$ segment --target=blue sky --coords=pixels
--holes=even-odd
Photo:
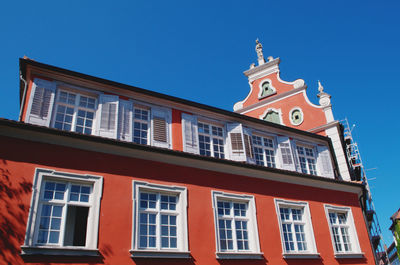
[[[347,117],[350,123],[356,125],[353,131],[360,148],[364,164],[368,171],[373,196],[386,243],[390,245],[392,238],[388,228],[390,224],[389,217],[400,207],[397,166],[399,159],[400,142],[396,132],[400,129],[400,125],[397,121],[399,95],[400,57],[400,1],[391,1],[316,1],[203,1],[5,1],[0,10],[1,55],[0,60],[0,70],[2,81],[0,88],[0,117],[17,119],[19,110],[18,58],[25,55],[37,61],[195,101],[229,110],[247,95],[249,88],[246,77],[241,73],[257,60],[254,49],[256,37],[262,42],[265,56],[281,57],[281,78],[288,81],[303,78],[308,86],[308,95],[312,102],[317,103],[317,80],[321,80],[326,92],[332,95],[333,110],[336,119],[341,120]]]

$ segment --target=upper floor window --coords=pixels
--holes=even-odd
[[[297,153],[302,174],[303,173],[314,175],[317,175],[316,166],[316,161],[314,153],[314,148],[307,147],[298,145],[296,149],[297,149]]]
[[[150,113],[148,108],[135,107],[134,110],[134,115],[133,136],[133,142],[140,144],[148,144],[148,139],[149,139],[148,135],[150,126],[149,127],[150,121]]]
[[[88,134],[92,134],[94,127],[94,121],[97,102],[96,98],[85,95],[80,94],[66,91],[60,89],[57,94],[54,118],[53,119],[53,127],[63,130],[70,131],[75,131],[81,133]]]
[[[249,195],[241,195],[229,194],[221,192],[213,191],[213,204],[215,220],[215,226],[217,241],[217,258],[235,258],[235,256],[240,259],[240,255],[248,255],[247,258],[260,258],[261,255],[259,246],[256,215],[255,214],[255,208],[254,197]]]
[[[133,248],[131,251],[133,257],[168,257],[185,258],[189,257],[187,235],[186,188],[173,186],[167,186],[134,181],[133,184],[135,202],[134,207]]]
[[[93,251],[97,252],[97,239],[102,180],[102,177],[63,173],[47,170],[37,169],[34,182],[37,186],[34,190],[31,208],[29,216],[27,234],[24,246],[21,247],[24,254],[39,254],[42,250],[40,246],[58,247],[57,248],[84,254],[84,250]]]
[[[49,81],[36,78],[33,83],[32,90],[25,119],[29,123],[48,126],[63,130],[87,134],[98,135],[104,137],[129,141],[141,144],[147,144],[167,148],[171,148],[171,137],[170,133],[171,115],[170,110],[161,107],[151,106],[144,106],[135,103],[131,100],[125,100],[116,95],[105,94],[84,89],[73,88],[68,85],[58,83],[54,81]]]
[[[272,86],[272,84],[271,80],[267,79],[261,82],[259,86],[260,91],[258,95],[258,98],[261,99],[265,97],[269,96],[276,93],[276,89]]]
[[[225,158],[224,151],[224,131],[223,127],[218,126],[202,122],[198,122],[199,149],[201,155],[211,156],[219,158]]]
[[[332,241],[334,248],[336,257],[343,257],[355,254],[359,256],[362,256],[358,240],[353,218],[351,210],[349,207],[341,207],[329,205],[325,205],[326,214],[330,229]]]
[[[289,118],[290,122],[294,125],[299,125],[303,122],[304,116],[302,110],[298,107],[297,107],[293,109],[289,112]]]
[[[254,153],[256,164],[276,168],[275,155],[274,141],[272,138],[253,135],[252,138]]]
[[[274,123],[281,124],[281,120],[280,113],[278,111],[274,110],[269,110],[262,118],[263,120]]]
[[[309,257],[318,256],[313,231],[309,209],[307,202],[295,202],[275,199],[276,209],[280,228],[283,252],[285,257],[299,257],[302,255],[309,255]]]

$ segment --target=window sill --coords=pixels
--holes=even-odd
[[[320,259],[320,254],[318,253],[283,253],[283,258],[288,259]]]
[[[335,258],[338,259],[351,259],[364,258],[364,253],[335,253]]]
[[[98,249],[91,249],[80,247],[75,247],[43,246],[27,246],[23,245],[22,247],[21,245],[21,255],[24,256],[37,255],[60,256],[91,256],[95,257],[100,256]]]
[[[189,251],[167,251],[147,250],[130,250],[131,256],[133,258],[161,258],[182,259],[187,259],[191,258],[190,253]]]
[[[248,253],[227,252],[216,252],[216,258],[219,259],[263,259],[263,253],[252,253],[246,252]]]

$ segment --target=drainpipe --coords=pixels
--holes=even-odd
[[[20,70],[20,80],[24,82],[24,87],[22,100],[22,104],[24,104],[25,98],[26,97],[27,83],[25,79],[24,81],[22,74]],[[22,111],[23,113],[23,107],[21,106],[19,114],[18,121],[21,121]]]

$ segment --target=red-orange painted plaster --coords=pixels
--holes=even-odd
[[[59,171],[100,175],[104,177],[103,192],[101,203],[98,247],[102,256],[99,260],[81,257],[68,259],[63,258],[36,257],[25,260],[31,264],[113,264],[183,264],[188,265],[199,264],[210,265],[233,264],[237,265],[252,264],[341,264],[342,261],[335,259],[327,221],[324,210],[325,203],[351,207],[355,222],[361,249],[365,254],[365,258],[346,260],[346,263],[357,264],[374,264],[374,259],[360,205],[356,194],[253,178],[244,176],[182,166],[131,158],[52,145],[5,137],[0,137],[0,210],[0,264],[24,264],[24,260],[20,257],[20,246],[23,244],[31,196],[31,189],[35,168],[40,167]],[[132,229],[132,180],[137,180],[168,185],[185,186],[188,192],[188,227],[189,243],[192,259],[184,260],[131,259],[129,253],[131,247]],[[215,236],[213,212],[211,201],[211,190],[240,194],[252,194],[255,198],[259,236],[261,250],[264,254],[265,260],[226,260],[218,261],[215,256]],[[317,249],[322,259],[312,260],[283,260],[282,250],[277,217],[273,198],[279,198],[295,201],[305,201],[309,203]]]
[[[183,151],[182,128],[181,119],[182,111],[176,109],[172,109],[172,133],[173,137],[172,144],[174,150],[176,150]]]

